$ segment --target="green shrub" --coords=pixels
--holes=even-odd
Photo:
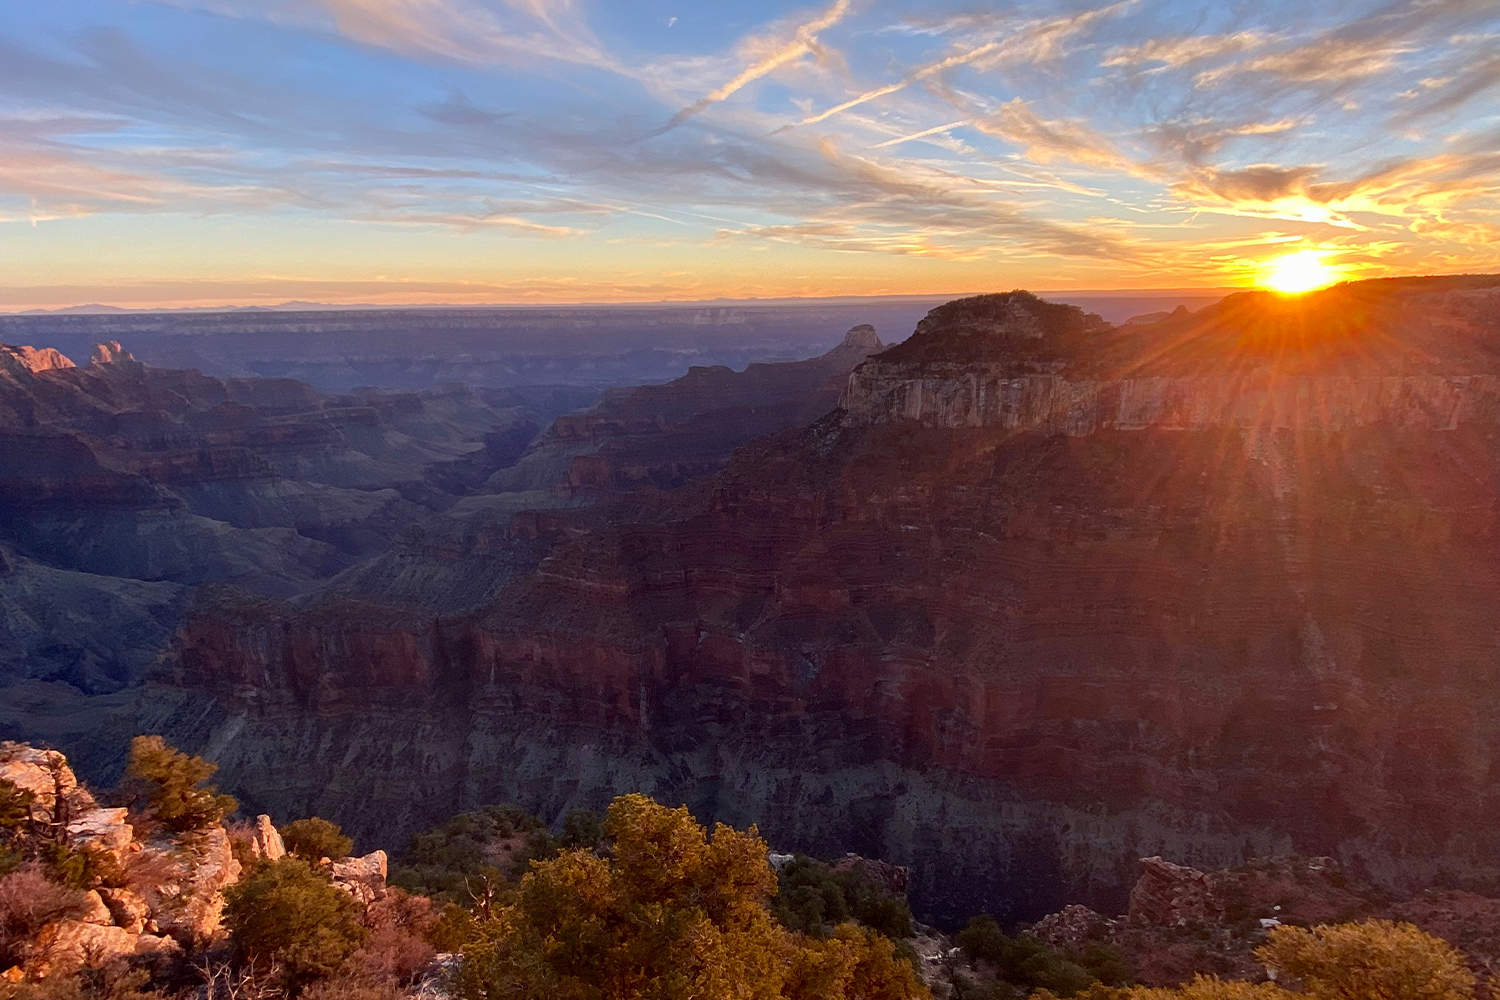
[[[1060,997],[1072,997],[1098,981],[1088,969],[1059,950],[1030,935],[1009,936],[991,916],[982,915],[973,918],[957,938],[958,944],[973,961],[986,963],[994,969],[997,981],[1010,985],[1022,995],[1044,990]],[[1099,952],[1096,957],[1103,965],[1107,953]],[[1108,968],[1110,975],[1120,974],[1118,969]],[[1128,978],[1128,969],[1122,973]]]
[[[773,911],[782,924],[789,929],[816,936],[826,935],[839,924],[852,919],[892,939],[907,938],[911,933],[911,914],[907,901],[886,891],[884,887],[854,871],[837,872],[828,864],[800,855],[783,866],[778,875],[779,889]]]
[[[413,838],[390,877],[390,883],[409,892],[467,905],[481,886],[495,887],[522,875],[531,861],[555,856],[558,845],[541,820],[513,806],[489,806],[477,811],[460,814],[441,826]]]
[[[1103,985],[1113,987],[1129,986],[1134,980],[1134,971],[1124,953],[1116,946],[1103,942],[1090,942],[1085,944],[1074,958],[1080,966]]]
[[[510,903],[479,922],[450,991],[459,1000],[562,1000],[752,998],[767,1000],[932,1000],[910,963],[899,958],[890,939],[847,922],[825,938],[815,940],[789,932],[774,921],[766,905],[778,885],[763,842],[753,828],[743,833],[719,824],[710,835],[685,808],[667,809],[638,794],[617,798],[604,823],[612,848],[605,857],[586,849],[568,850],[532,864]]]
[[[203,784],[217,771],[217,766],[198,757],[181,752],[170,746],[159,736],[137,736],[132,742],[126,775],[130,782],[137,786],[151,816],[176,832],[188,832],[206,829],[220,822],[224,816],[238,808],[234,797],[219,794],[215,788]]]
[[[604,838],[602,816],[590,810],[574,809],[568,812],[563,821],[561,843],[563,847],[574,849],[578,848],[595,849]]]
[[[97,849],[80,849],[60,842],[46,842],[37,846],[35,853],[36,858],[56,881],[75,889],[88,890],[103,885],[120,886],[125,874],[118,861],[108,852]]]
[[[323,857],[338,861],[348,856],[353,847],[353,840],[343,834],[339,826],[318,816],[294,821],[281,828],[280,833],[287,851],[311,863],[315,863]]]
[[[22,828],[30,818],[30,808],[34,799],[33,793],[20,788],[8,780],[0,779],[0,830],[13,831]]]
[[[333,973],[364,941],[367,932],[358,921],[359,909],[349,894],[334,886],[329,878],[296,856],[259,864],[242,880],[226,889],[224,918],[233,943],[248,962],[262,967],[277,966],[293,986]]]

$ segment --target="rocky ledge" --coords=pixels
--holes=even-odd
[[[187,834],[137,831],[125,808],[104,807],[78,780],[63,753],[19,743],[0,742],[0,780],[30,795],[28,824],[34,829],[48,830],[72,851],[86,853],[108,874],[97,887],[84,891],[71,916],[50,922],[24,947],[24,963],[3,973],[7,980],[43,979],[88,966],[102,966],[123,958],[166,959],[214,945],[224,939],[224,892],[243,873],[228,829],[221,823]],[[334,883],[365,905],[385,895],[386,854],[381,850],[361,858],[324,862]],[[249,856],[273,860],[286,854],[280,835],[264,814],[246,831]]]

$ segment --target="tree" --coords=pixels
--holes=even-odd
[[[837,871],[826,863],[799,855],[782,867],[778,875],[778,890],[773,912],[787,928],[817,936],[824,936],[840,923],[851,919],[892,938],[909,938],[911,931],[911,913],[904,896],[893,895],[881,885],[856,870]]]
[[[1407,923],[1373,920],[1355,924],[1325,925],[1309,929],[1290,926],[1273,927],[1266,944],[1256,951],[1257,957],[1282,978],[1300,981],[1307,993],[1320,1000],[1472,1000],[1476,981],[1453,946]]]
[[[586,849],[567,850],[550,859],[534,861],[512,902],[478,927],[453,988],[460,1000],[519,1000],[541,996],[557,1000],[721,1000],[775,1000],[779,998],[893,1000],[929,996],[909,964],[895,957],[892,942],[854,926],[841,927],[828,941],[812,941],[778,926],[767,906],[777,887],[764,844],[753,827],[745,833],[717,824],[711,838],[684,808],[667,809],[638,794],[615,799],[602,826],[613,847],[607,858]]]
[[[561,841],[563,847],[594,849],[603,838],[602,818],[594,811],[582,809],[573,809],[568,812],[563,821]]]
[[[14,831],[23,827],[31,819],[31,807],[35,797],[33,793],[19,787],[9,780],[0,779],[0,830]]]
[[[353,840],[343,834],[339,826],[318,816],[294,821],[281,828],[280,832],[287,851],[311,863],[317,863],[323,856],[337,861],[348,856],[353,847]]]
[[[250,963],[266,967],[279,967],[293,985],[331,974],[364,940],[368,931],[358,921],[358,907],[349,894],[334,886],[329,878],[297,857],[290,856],[257,865],[248,876],[225,890],[225,922],[234,944]]]
[[[219,794],[215,788],[203,784],[217,771],[217,766],[199,757],[178,751],[156,735],[142,735],[132,741],[126,776],[142,787],[148,810],[159,821],[174,831],[187,832],[206,829],[221,821],[223,816],[237,809],[237,802],[232,796]]]

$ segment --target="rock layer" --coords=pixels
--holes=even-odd
[[[1436,882],[1500,887],[1497,778],[1500,575],[1500,433],[1490,412],[1500,362],[1492,290],[1473,283],[1355,285],[1293,304],[1241,296],[1210,312],[1117,330],[1016,297],[945,307],[917,335],[854,372],[846,412],[742,447],[719,476],[647,503],[628,496],[602,508],[521,513],[485,537],[487,559],[508,561],[506,580],[483,604],[450,616],[372,588],[299,607],[221,590],[200,595],[172,656],[135,717],[215,756],[237,795],[261,808],[332,816],[359,834],[422,826],[461,808],[507,799],[554,815],[638,789],[732,823],[756,822],[777,846],[833,857],[849,850],[909,867],[913,903],[925,916],[1036,915],[1071,900],[1122,910],[1143,855],[1213,868],[1284,851],[1333,856],[1350,872],[1396,888]]]

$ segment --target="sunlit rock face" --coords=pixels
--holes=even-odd
[[[509,800],[552,813],[639,789],[732,823],[757,822],[779,849],[858,853],[910,867],[913,900],[927,916],[1038,915],[1071,900],[1120,913],[1142,856],[1213,868],[1288,851],[1337,857],[1347,870],[1387,885],[1500,884],[1500,789],[1493,764],[1500,741],[1500,503],[1500,440],[1491,408],[1497,365],[1494,293],[1479,283],[1360,285],[1293,303],[1248,296],[1203,313],[1115,330],[1080,314],[1042,313],[1016,297],[968,315],[962,303],[851,375],[843,412],[743,447],[713,480],[643,504],[517,515],[491,544],[519,569],[483,607],[446,617],[369,589],[300,608],[221,590],[201,596],[140,718],[216,756],[230,787],[256,808],[318,812],[374,840],[482,802]],[[1095,387],[1090,418],[1006,419],[1005,413],[1075,414],[1077,394],[1058,410],[1040,386],[1116,386],[1112,411]],[[1031,386],[1011,410],[975,403],[988,379]]]
[[[1260,432],[1335,430],[1369,426],[1439,430],[1500,423],[1500,388],[1496,351],[1476,313],[1500,307],[1500,296],[1488,287],[1408,294],[1378,286],[1343,288],[1291,303],[1266,293],[1235,296],[1197,316],[1176,314],[1157,324],[1113,330],[1075,308],[1046,303],[1020,292],[950,302],[924,319],[911,339],[867,362],[852,375],[842,401],[849,425],[914,422],[930,427],[980,427],[1080,436],[1104,430],[1179,430]]]

